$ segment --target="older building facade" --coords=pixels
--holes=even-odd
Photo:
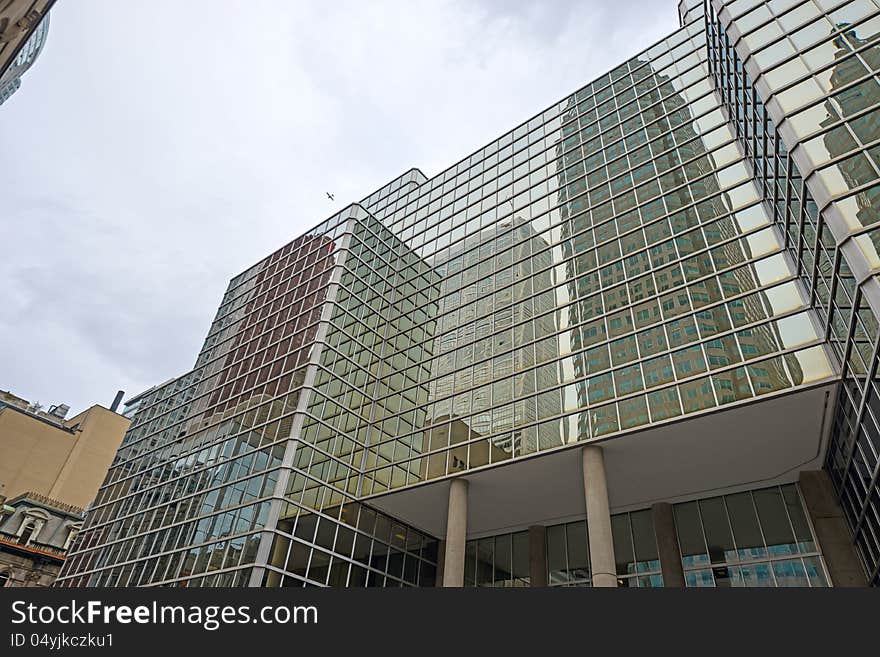
[[[74,538],[82,526],[86,507],[92,502],[129,425],[129,420],[110,410],[96,405],[71,418],[67,418],[68,405],[53,405],[46,409],[6,391],[0,391],[0,586],[49,587],[59,572]]]
[[[72,541],[82,526],[84,510],[33,492],[29,492],[1,502],[0,508],[0,587],[48,587],[53,583],[60,570]]]
[[[60,578],[61,585],[311,586],[812,586],[877,584],[880,526],[875,415],[880,261],[874,246],[877,104],[876,51],[880,5],[871,0],[682,1],[680,29],[431,179],[415,169],[333,216],[232,280],[192,371],[138,396],[132,423]]]

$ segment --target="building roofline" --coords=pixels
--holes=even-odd
[[[80,517],[85,513],[85,509],[61,501],[33,491],[27,491],[12,498],[6,499],[4,503],[9,506],[21,502],[29,502],[36,506],[52,511],[64,513]]]
[[[52,427],[66,432],[71,434],[75,434],[75,430],[63,424],[64,420],[61,420],[57,423],[49,419],[36,414],[32,413],[25,409],[12,405],[0,402],[0,414],[9,409],[33,419],[44,423]]]

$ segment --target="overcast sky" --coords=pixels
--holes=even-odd
[[[0,387],[44,404],[69,403],[75,413],[95,403],[109,405],[117,389],[134,394],[191,368],[229,279],[328,216],[414,166],[432,176],[677,28],[676,0],[510,0],[313,2],[206,0],[59,0],[53,10],[46,48],[13,97],[0,110]]]

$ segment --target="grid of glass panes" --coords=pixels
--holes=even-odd
[[[346,493],[367,494],[696,411],[822,378],[831,372],[818,346],[810,324],[781,254],[751,177],[735,152],[734,138],[715,102],[705,72],[703,21],[696,21],[428,182],[417,171],[365,201],[405,245],[388,260],[398,280],[377,362],[390,366],[375,387],[372,425],[363,427],[357,413],[329,414],[356,420],[357,445],[369,445],[361,462],[370,476],[353,477],[358,449],[322,452],[301,448],[315,482],[334,476],[346,486],[317,486],[341,506]],[[308,285],[296,269],[269,258],[233,280],[193,372],[174,384],[181,393],[169,403],[145,405],[107,482],[101,517],[86,545],[101,546],[111,527],[120,536],[119,512],[149,501],[153,527],[173,529],[158,511],[185,488],[172,465],[192,458],[194,468],[207,470],[200,461],[233,434],[247,434],[241,442],[262,447],[289,435],[298,391],[281,394],[285,368],[298,362],[280,326],[300,313],[309,325],[296,334],[303,338],[318,319],[317,305],[305,312],[268,291]],[[78,568],[98,573],[122,564],[107,581],[129,581],[149,553],[125,538],[107,563],[105,550],[83,549]],[[472,307],[474,320],[453,342],[454,358],[442,350],[444,336],[432,335],[443,320],[461,325]],[[253,347],[262,367],[284,360],[269,393],[249,356]],[[338,214],[309,235],[339,239],[347,219]],[[241,345],[241,320],[256,313],[259,321],[247,330],[244,360],[230,362],[229,353]],[[406,277],[421,269],[443,276],[441,287],[428,275],[407,290]],[[210,405],[215,415],[204,426],[185,423],[191,407],[200,419]],[[467,416],[445,418],[437,409],[447,401],[452,409],[469,408]],[[477,417],[489,430],[485,435],[459,425]],[[425,391],[452,391],[452,399],[424,401]],[[416,347],[402,338],[414,330],[426,336]],[[526,345],[526,352],[514,358],[508,344]],[[255,410],[250,401],[260,395],[271,398]],[[529,222],[528,238],[510,241]],[[187,558],[193,563],[206,561],[199,551]],[[338,339],[358,340],[342,327]],[[308,302],[321,290],[307,287]],[[254,285],[268,288],[254,299]],[[151,486],[146,498],[137,487]],[[325,248],[319,238],[310,250]],[[224,447],[216,458],[229,460]],[[302,385],[292,376],[285,384]]]
[[[302,381],[294,372],[303,368],[324,292],[335,256],[331,237],[306,235],[283,247],[243,275],[232,280],[193,371],[167,386],[176,393],[166,399],[147,402],[137,415],[95,501],[79,546],[98,542],[102,548],[83,555],[63,572],[93,570],[89,584],[145,584],[197,576],[204,572],[246,565],[233,560],[244,553],[252,560],[255,548],[231,550],[241,531],[259,531],[265,523],[268,503],[244,504],[273,494],[285,438]],[[259,534],[250,534],[249,542],[259,541]],[[115,562],[121,567],[108,569]]]
[[[877,141],[880,136],[880,120],[876,71],[880,68],[880,5],[870,0],[840,2],[810,1],[778,3],[730,3],[734,22],[773,96],[778,100],[790,128],[817,173],[807,182],[818,187],[845,223],[837,232],[858,245],[858,256],[870,270],[880,266],[876,250],[877,196]],[[873,410],[877,319],[846,266],[854,251],[837,251],[832,262],[826,253],[817,260],[813,279],[830,281],[831,294],[823,298],[830,316],[826,333],[844,365],[827,465],[855,535],[856,543],[872,583],[877,584],[880,565],[880,525],[876,492],[880,435]],[[828,231],[820,214],[821,240],[815,240],[821,251]]]
[[[815,302],[815,292],[812,286],[814,269],[824,269],[831,262],[825,249],[834,249],[834,242],[825,231],[820,242],[820,259],[816,259],[814,253],[804,254],[804,248],[812,249],[818,210],[793,160],[779,137],[776,127],[767,113],[728,36],[716,17],[714,8],[709,4],[705,16],[707,28],[708,61],[715,85],[728,111],[740,142],[751,163],[766,206],[783,232],[785,243],[794,256],[798,272]],[[807,256],[815,267],[804,267],[804,261]],[[830,294],[826,285],[822,298],[827,299]],[[806,236],[800,225],[805,222]]]
[[[464,578],[465,586],[498,587],[519,587],[530,586],[529,551],[529,537],[527,531],[516,532],[466,541]]]
[[[90,514],[88,527],[104,546],[100,561],[78,565],[92,568],[113,559],[123,561],[164,552],[182,545],[191,546],[186,556],[181,551],[166,559],[151,558],[128,563],[119,576],[104,572],[106,582],[141,584],[215,568],[220,560],[227,568],[234,550],[223,560],[226,542],[192,547],[192,543],[225,536],[233,547],[237,541],[227,534],[237,532],[248,517],[230,518],[230,512],[208,518],[197,519],[212,510],[273,493],[277,472],[243,480],[249,472],[277,468],[282,450],[272,444],[282,421],[264,424],[272,416],[294,408],[284,398],[229,419],[227,410],[242,411],[257,405],[230,396],[244,387],[249,398],[261,401],[278,391],[289,390],[290,374],[271,381],[271,369],[253,370],[271,355],[264,351],[240,363],[242,355],[253,353],[258,342],[246,340],[254,334],[252,307],[262,305],[258,295],[247,310],[227,301],[234,293],[234,281],[200,355],[202,367],[176,380],[170,388],[179,393],[166,399],[147,400],[137,415]],[[272,285],[273,262],[292,251],[308,264],[316,258],[305,237],[295,241],[307,247],[298,251],[289,245],[261,263],[247,292],[253,300],[254,292]],[[296,313],[309,309],[308,284],[294,290],[295,319],[280,329],[294,329]],[[283,354],[272,366],[279,375],[286,354],[291,370],[297,361],[297,351],[281,348]],[[265,522],[266,503],[259,504],[259,514],[248,514],[255,530]],[[238,314],[237,332],[224,340],[230,314]],[[225,390],[218,385],[240,370],[240,377]],[[273,304],[278,307],[279,288],[275,286]],[[211,351],[217,354],[213,363],[208,363]],[[251,389],[251,382],[260,383],[258,390]],[[138,536],[144,529],[155,534]],[[99,573],[90,582],[101,582]],[[193,413],[203,411],[194,422]],[[159,561],[156,571],[149,567]],[[118,536],[120,542],[108,546]],[[251,559],[254,549],[246,551]],[[268,335],[259,337],[265,343]]]
[[[723,99],[730,109],[738,134],[752,162],[768,203],[779,211],[774,212],[775,219],[785,232],[787,244],[795,259],[799,273],[811,292],[811,299],[826,326],[825,333],[842,366],[843,383],[839,389],[832,435],[827,460],[832,479],[842,494],[844,505],[868,571],[877,563],[876,511],[870,500],[872,472],[877,462],[877,441],[872,442],[867,436],[879,434],[855,429],[864,422],[874,429],[872,412],[860,410],[877,332],[877,320],[868,306],[805,184],[782,142],[737,54],[710,4],[706,14],[709,37],[710,66]],[[866,514],[868,518],[866,529],[859,525]]]
[[[786,243],[795,259],[798,271],[810,292],[811,303],[819,312],[826,327],[825,335],[842,363],[850,336],[847,330],[852,320],[856,282],[830,230],[781,139],[726,33],[717,21],[714,9],[710,4],[706,16],[709,33],[710,66],[723,99],[729,108],[740,139],[751,159],[766,200],[774,210],[776,221],[784,231]],[[861,318],[856,327],[855,339],[863,352],[870,349],[870,343],[864,340],[865,330]]]
[[[796,484],[790,484],[677,504],[673,506],[676,527],[685,573],[686,587],[727,587],[828,586],[824,564]]]
[[[334,307],[327,336],[323,346],[313,393],[306,411],[308,416],[299,437],[310,446],[303,446],[297,455],[297,465],[302,471],[287,489],[288,498],[297,503],[302,490],[302,503],[309,507],[312,488],[330,484],[351,495],[358,495],[359,471],[374,464],[374,452],[365,450],[372,419],[385,416],[383,406],[375,401],[380,386],[384,393],[397,394],[407,381],[417,380],[431,343],[425,339],[425,331],[411,327],[413,316],[400,313],[397,307],[402,297],[401,290],[424,289],[426,299],[439,283],[439,276],[378,221],[359,222],[353,233],[338,291],[332,302]],[[399,334],[394,344],[403,349],[403,354],[387,359],[387,335],[392,331]],[[410,448],[392,441],[382,445],[383,453],[390,457],[397,450]],[[392,257],[410,263],[402,272],[392,271],[387,263]],[[385,426],[386,432],[408,434],[395,420],[395,427]],[[428,391],[416,387],[409,391],[425,400]],[[377,377],[388,372],[394,373],[380,384]]]
[[[734,23],[743,35],[742,42],[760,69],[762,77],[813,168],[809,184],[821,187],[823,199],[831,200],[845,222],[841,228],[854,238],[870,268],[880,267],[876,246],[877,231],[871,229],[880,219],[877,210],[878,191],[880,122],[877,72],[880,68],[880,5],[874,0],[779,0],[770,3],[734,2],[728,5]]]
[[[612,515],[611,519],[613,540],[618,580],[618,586],[646,588],[663,587],[663,582],[651,508],[636,511]]]
[[[429,374],[394,399],[377,398],[386,413],[376,419],[370,445],[378,460],[365,476],[363,493],[499,462],[536,451],[657,422],[826,377],[832,374],[821,348],[796,350],[819,342],[806,314],[791,319],[787,327],[766,320],[805,309],[750,174],[737,153],[734,137],[715,100],[705,70],[705,36],[699,20],[438,177],[424,183],[383,220],[443,275],[440,297],[429,302],[440,314],[425,321],[455,328],[435,337],[431,360],[420,371]],[[414,428],[409,435],[383,431],[395,420]],[[428,404],[417,401],[425,386],[434,393]],[[398,448],[390,458],[383,447],[392,443]]]
[[[880,464],[880,395],[877,378],[878,356],[875,330],[875,344],[867,375],[855,372],[848,362],[840,390],[826,466],[840,497],[842,507],[853,531],[856,543],[870,582],[875,586],[880,585],[880,492],[877,487]],[[855,356],[850,361],[861,359]]]
[[[230,284],[193,372],[146,394],[62,574],[61,585],[140,585],[186,581],[187,585],[247,585],[268,510],[267,498],[275,492],[278,470],[293,424],[293,416],[305,378],[305,368],[318,326],[330,274],[339,252],[337,243],[349,223],[341,213],[321,227],[327,232],[304,235],[236,278]]]
[[[273,540],[271,554],[262,586],[398,587],[413,586],[431,587],[436,584],[437,540],[363,504],[347,502],[340,507],[319,512],[292,508],[283,513]]]
[[[704,12],[704,8],[705,0],[679,0],[678,5],[678,11],[681,25],[685,25],[691,21],[696,19],[702,16]]]
[[[418,168],[414,168],[384,186],[361,201],[362,208],[377,218],[383,216],[386,209],[394,204],[400,199],[416,189],[420,185],[426,181],[427,177]]]
[[[591,575],[588,534],[585,520],[571,522],[546,527],[546,537],[547,581],[549,586],[591,586]]]
[[[411,279],[403,280],[388,266],[391,259],[409,258],[412,267],[406,273],[437,278],[434,273],[410,253],[405,245],[369,214],[359,209],[349,231],[338,283],[327,301],[330,307],[326,333],[322,338],[313,382],[300,429],[294,433],[293,471],[285,489],[285,503],[278,527],[266,585],[296,585],[300,582],[322,585],[374,586],[408,584],[433,585],[436,556],[436,541],[379,513],[374,527],[360,526],[372,519],[373,511],[365,517],[366,507],[352,504],[358,491],[360,469],[368,455],[364,448],[368,419],[372,413],[378,374],[392,367],[382,359],[385,337],[391,329],[387,324],[401,285],[412,285]],[[413,354],[420,354],[424,343],[413,333],[406,335]],[[352,542],[351,535],[373,535],[372,552],[367,537]],[[395,366],[404,371],[407,363],[398,360]],[[360,517],[355,519],[353,509],[360,508]]]
[[[466,541],[465,586],[530,586],[529,555],[529,537],[527,531]],[[612,515],[611,522],[619,586],[636,587],[663,587],[651,510],[647,510]],[[587,528],[585,519],[546,527],[546,558],[547,580],[549,586],[591,586],[591,577]]]
[[[154,451],[133,462],[143,467],[150,474],[137,480],[105,485],[102,490],[107,498],[114,494],[118,498],[92,510],[88,517],[88,524],[65,566],[61,585],[125,586],[143,584],[210,571],[210,580],[224,586],[246,585],[268,509],[266,498],[273,491],[279,459],[278,450],[270,445],[256,451],[243,435],[224,439],[213,446],[203,460],[171,460],[164,468],[152,469],[160,460]],[[175,405],[186,395],[187,376],[153,392],[151,403]]]

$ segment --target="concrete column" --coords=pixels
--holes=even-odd
[[[655,535],[662,574],[664,587],[685,587],[685,582],[681,554],[675,527],[672,505],[665,502],[660,502],[652,505],[652,515]]]
[[[799,483],[804,502],[812,523],[831,581],[831,585],[837,587],[864,587],[868,585],[867,578],[856,553],[851,533],[847,524],[843,511],[838,502],[835,490],[828,474],[823,470],[800,472]]]
[[[588,445],[582,449],[583,461],[583,473],[590,555],[593,587],[617,587],[616,568],[603,453],[601,447],[594,445]]]
[[[467,525],[468,501],[468,482],[463,479],[452,479],[449,491],[445,554],[443,568],[443,587],[464,587],[464,572]]]
[[[546,526],[530,526],[528,530],[529,542],[529,561],[530,587],[544,587],[548,586],[547,575],[546,546]]]

